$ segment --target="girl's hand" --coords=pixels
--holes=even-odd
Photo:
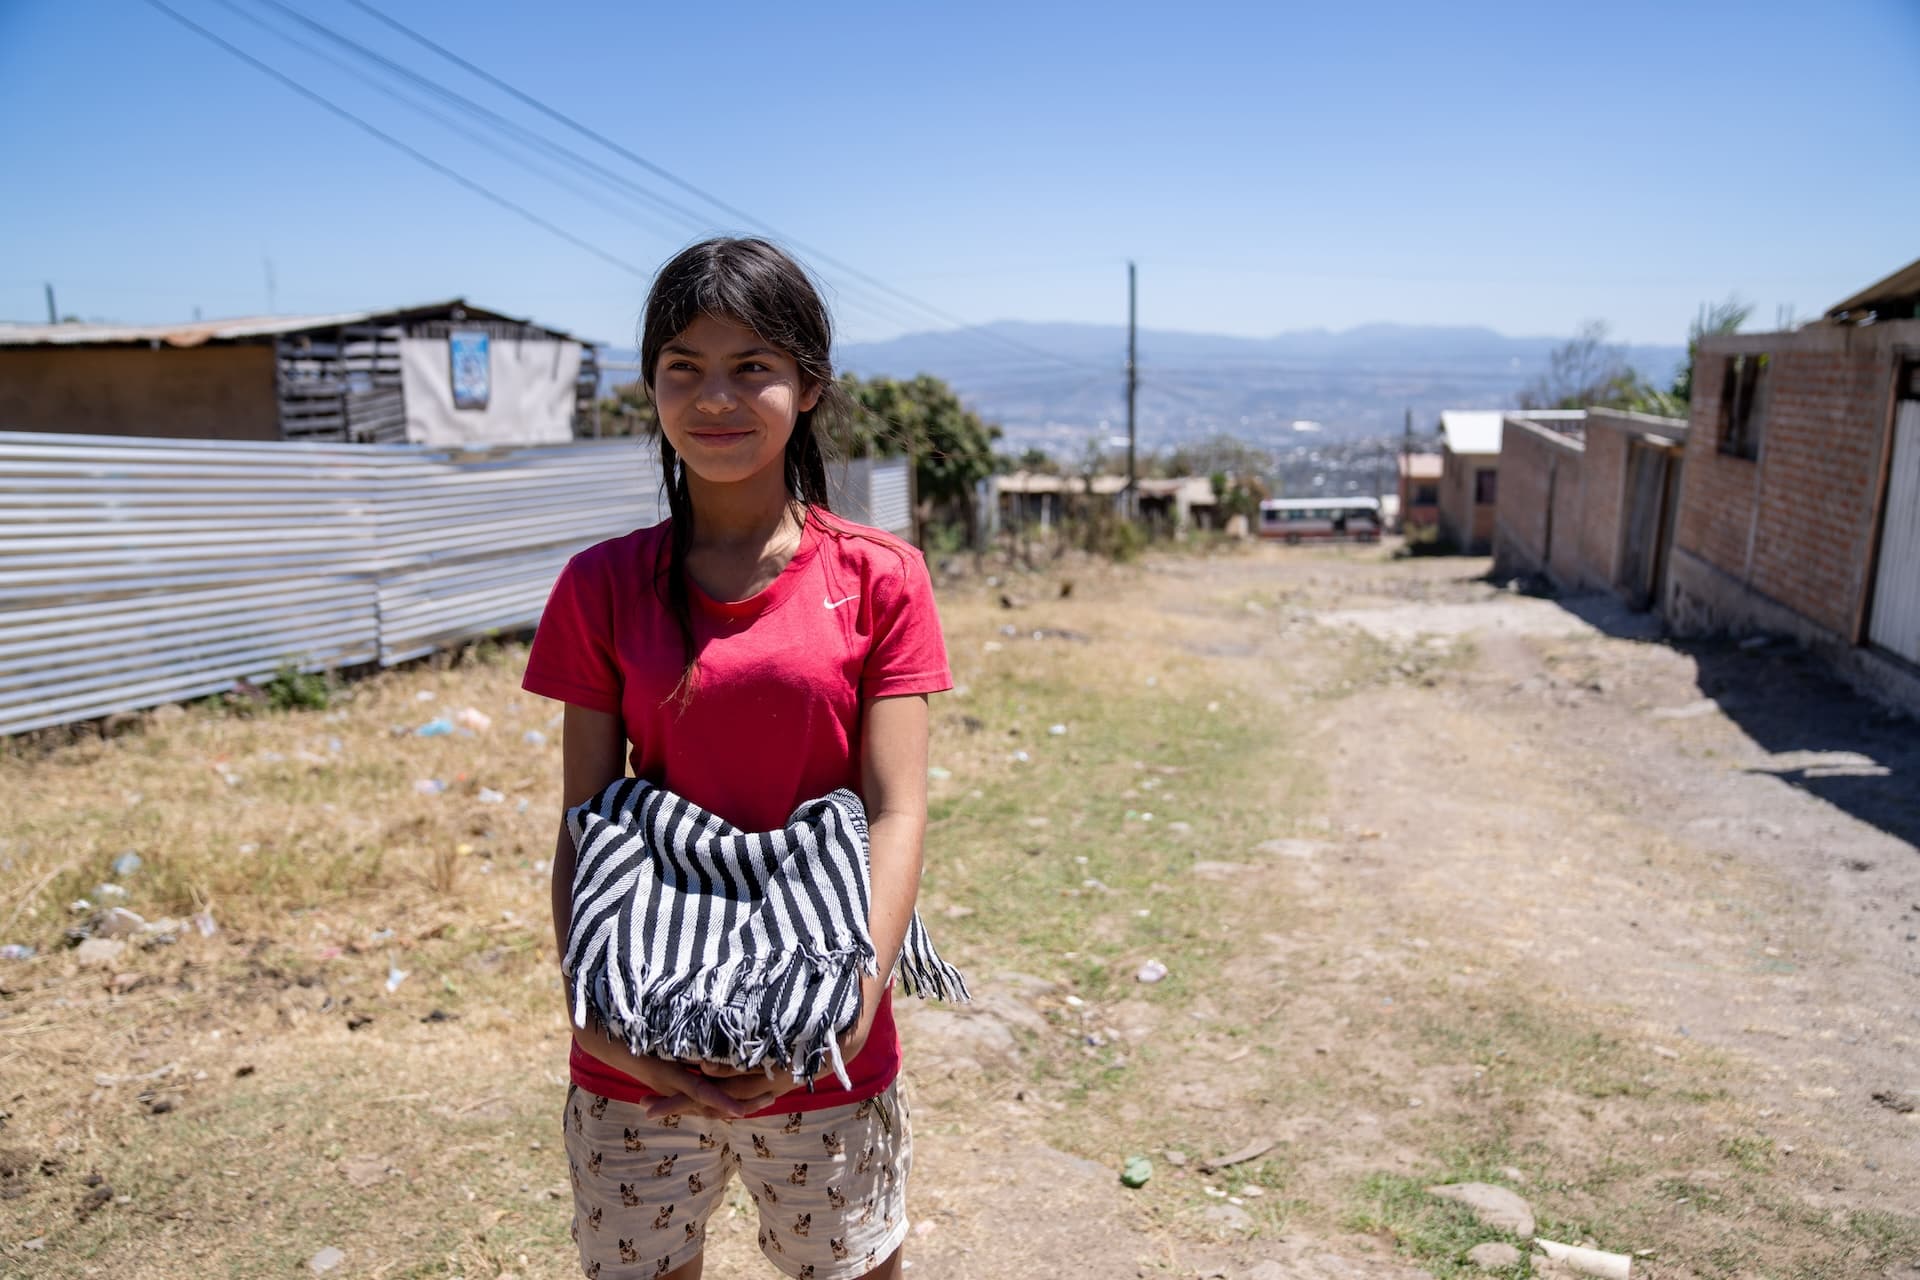
[[[763,1073],[757,1071],[715,1080],[665,1063],[661,1064],[702,1085],[701,1093],[675,1092],[650,1080],[642,1081],[658,1091],[662,1096],[645,1100],[641,1104],[649,1118],[657,1119],[687,1113],[732,1119],[758,1112],[772,1105],[784,1091]]]
[[[759,1074],[713,1079],[666,1060],[628,1055],[632,1062],[623,1069],[661,1096],[643,1101],[642,1105],[649,1117],[656,1119],[685,1112],[736,1119],[769,1106],[779,1094],[774,1082]]]
[[[689,1110],[727,1118],[738,1118],[770,1105],[776,1095],[776,1085],[765,1077],[743,1076],[726,1079],[709,1079],[683,1064],[655,1057],[637,1055],[600,1027],[575,1029],[575,1042],[599,1061],[634,1078],[661,1097],[642,1103],[649,1115],[660,1116]]]

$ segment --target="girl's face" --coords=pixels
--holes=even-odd
[[[700,479],[714,484],[737,483],[759,475],[770,467],[780,469],[798,414],[814,407],[822,389],[807,385],[794,358],[764,342],[751,328],[703,313],[662,348],[654,375],[653,392],[661,429],[686,466]]]

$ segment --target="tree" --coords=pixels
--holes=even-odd
[[[612,395],[600,398],[598,402],[600,433],[604,436],[636,436],[652,434],[657,424],[657,416],[643,383],[637,380],[614,387]],[[576,429],[591,434],[593,427],[591,420],[576,424]]]
[[[1681,417],[1690,405],[1694,372],[1700,342],[1704,337],[1726,336],[1737,333],[1751,315],[1754,306],[1731,295],[1721,303],[1702,304],[1690,328],[1686,361],[1677,373],[1670,393],[1682,410]]]
[[[1201,440],[1182,443],[1172,450],[1166,461],[1166,473],[1173,477],[1209,475],[1223,471],[1231,476],[1263,477],[1273,469],[1274,461],[1269,451],[1224,433],[1220,433]]]
[[[1036,474],[1057,475],[1062,473],[1060,463],[1052,455],[1041,449],[1029,446],[1016,457],[1007,460],[1009,470]]]
[[[924,373],[906,381],[881,377],[864,380],[848,374],[841,381],[856,409],[849,442],[855,452],[866,451],[884,456],[906,453],[913,457],[919,499],[934,515],[963,524],[971,544],[978,529],[974,500],[974,485],[994,472],[994,444],[1002,432],[966,408],[947,382]]]
[[[1689,418],[1694,369],[1701,340],[1706,337],[1730,335],[1738,331],[1752,313],[1752,305],[1731,296],[1721,303],[1702,304],[1690,327],[1686,360],[1676,371],[1673,384],[1665,391],[1646,385],[1627,407],[1633,410],[1681,419]]]
[[[1628,408],[1648,390],[1626,362],[1624,348],[1608,342],[1608,326],[1603,320],[1586,321],[1577,335],[1550,353],[1548,371],[1523,388],[1518,397],[1522,409]]]

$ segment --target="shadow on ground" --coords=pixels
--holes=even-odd
[[[1912,718],[1863,696],[1828,672],[1815,657],[1791,643],[1774,642],[1757,646],[1718,641],[1679,645],[1695,659],[1701,692],[1716,701],[1728,717],[1776,760],[1757,769],[1810,793],[1910,845],[1920,847],[1920,726]]]
[[[1742,643],[1729,640],[1664,641],[1695,662],[1698,687],[1758,746],[1776,759],[1750,771],[1767,773],[1822,800],[1908,844],[1920,849],[1920,722],[1860,694],[1828,671],[1815,656],[1790,641],[1763,638]],[[1558,605],[1611,638],[1643,642],[1662,641],[1665,627],[1657,614],[1633,611],[1611,594],[1553,597]]]

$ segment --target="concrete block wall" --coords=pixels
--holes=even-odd
[[[1920,350],[1920,320],[1861,326],[1816,325],[1794,332],[1707,339],[1700,350],[1675,547],[1695,563],[1668,580],[1668,623],[1687,632],[1740,630],[1757,625],[1758,614],[1746,616],[1730,583],[1798,616],[1829,638],[1851,645],[1863,608],[1876,529],[1874,523],[1895,380],[1902,355]],[[1758,459],[1721,454],[1720,398],[1725,360],[1736,354],[1769,354]],[[1703,575],[1705,568],[1719,572],[1711,586]]]

